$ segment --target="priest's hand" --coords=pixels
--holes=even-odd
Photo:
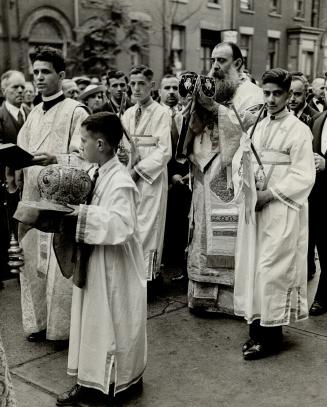
[[[324,171],[326,167],[326,162],[325,158],[320,155],[316,153],[314,153],[314,158],[316,171],[319,172]]]
[[[33,163],[36,165],[45,166],[53,164],[57,164],[57,160],[56,156],[50,154],[45,152],[42,152],[34,154]]]
[[[257,201],[255,210],[257,211],[261,211],[264,207],[267,204],[274,199],[274,197],[271,191],[269,189],[267,190],[261,191],[257,191]]]
[[[77,217],[79,214],[79,205],[73,205],[69,204],[69,208],[73,209],[71,210],[73,211],[66,214],[65,213],[65,217]]]

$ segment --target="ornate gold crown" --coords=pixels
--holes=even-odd
[[[41,200],[50,202],[61,205],[78,205],[85,202],[88,195],[91,191],[92,182],[88,174],[83,170],[72,166],[68,166],[55,164],[46,167],[40,171],[37,182],[40,194]]]

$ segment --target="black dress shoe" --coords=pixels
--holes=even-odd
[[[243,352],[243,356],[244,360],[255,360],[263,358],[267,356],[268,356],[269,353],[266,347],[262,344],[258,342],[256,342],[249,348],[244,351]]]
[[[28,341],[31,342],[42,342],[46,340],[46,330],[42,330],[42,331],[30,334],[27,338]]]
[[[247,351],[249,349],[255,345],[255,341],[253,339],[249,339],[247,342],[246,341],[242,347],[242,351],[243,353]]]
[[[309,315],[314,316],[318,316],[323,314],[327,312],[327,306],[322,304],[317,301],[314,301],[310,309],[309,314]]]
[[[82,386],[78,384],[76,384],[69,390],[65,392],[57,397],[56,405],[59,406],[67,406],[74,405],[84,400],[86,395],[86,391],[87,389]]]

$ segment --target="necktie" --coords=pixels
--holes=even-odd
[[[171,111],[172,121],[171,130],[171,134],[172,142],[173,146],[176,146],[178,141],[179,135],[179,133],[177,127],[175,118],[176,114],[175,110],[172,107]]]
[[[142,113],[142,111],[140,107],[138,107],[135,114],[135,131],[140,121]]]
[[[21,111],[18,112],[17,121],[19,125],[19,127],[23,127],[22,126],[24,123],[24,119],[23,115]]]
[[[99,175],[99,169],[97,168],[94,173],[92,180],[92,183],[90,192],[87,198],[86,204],[89,205],[91,204],[93,194],[97,179],[98,179]]]

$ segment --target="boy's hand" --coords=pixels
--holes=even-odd
[[[274,199],[274,197],[271,191],[269,190],[265,190],[263,191],[257,191],[257,201],[255,209],[257,211],[261,211],[265,205]]]

